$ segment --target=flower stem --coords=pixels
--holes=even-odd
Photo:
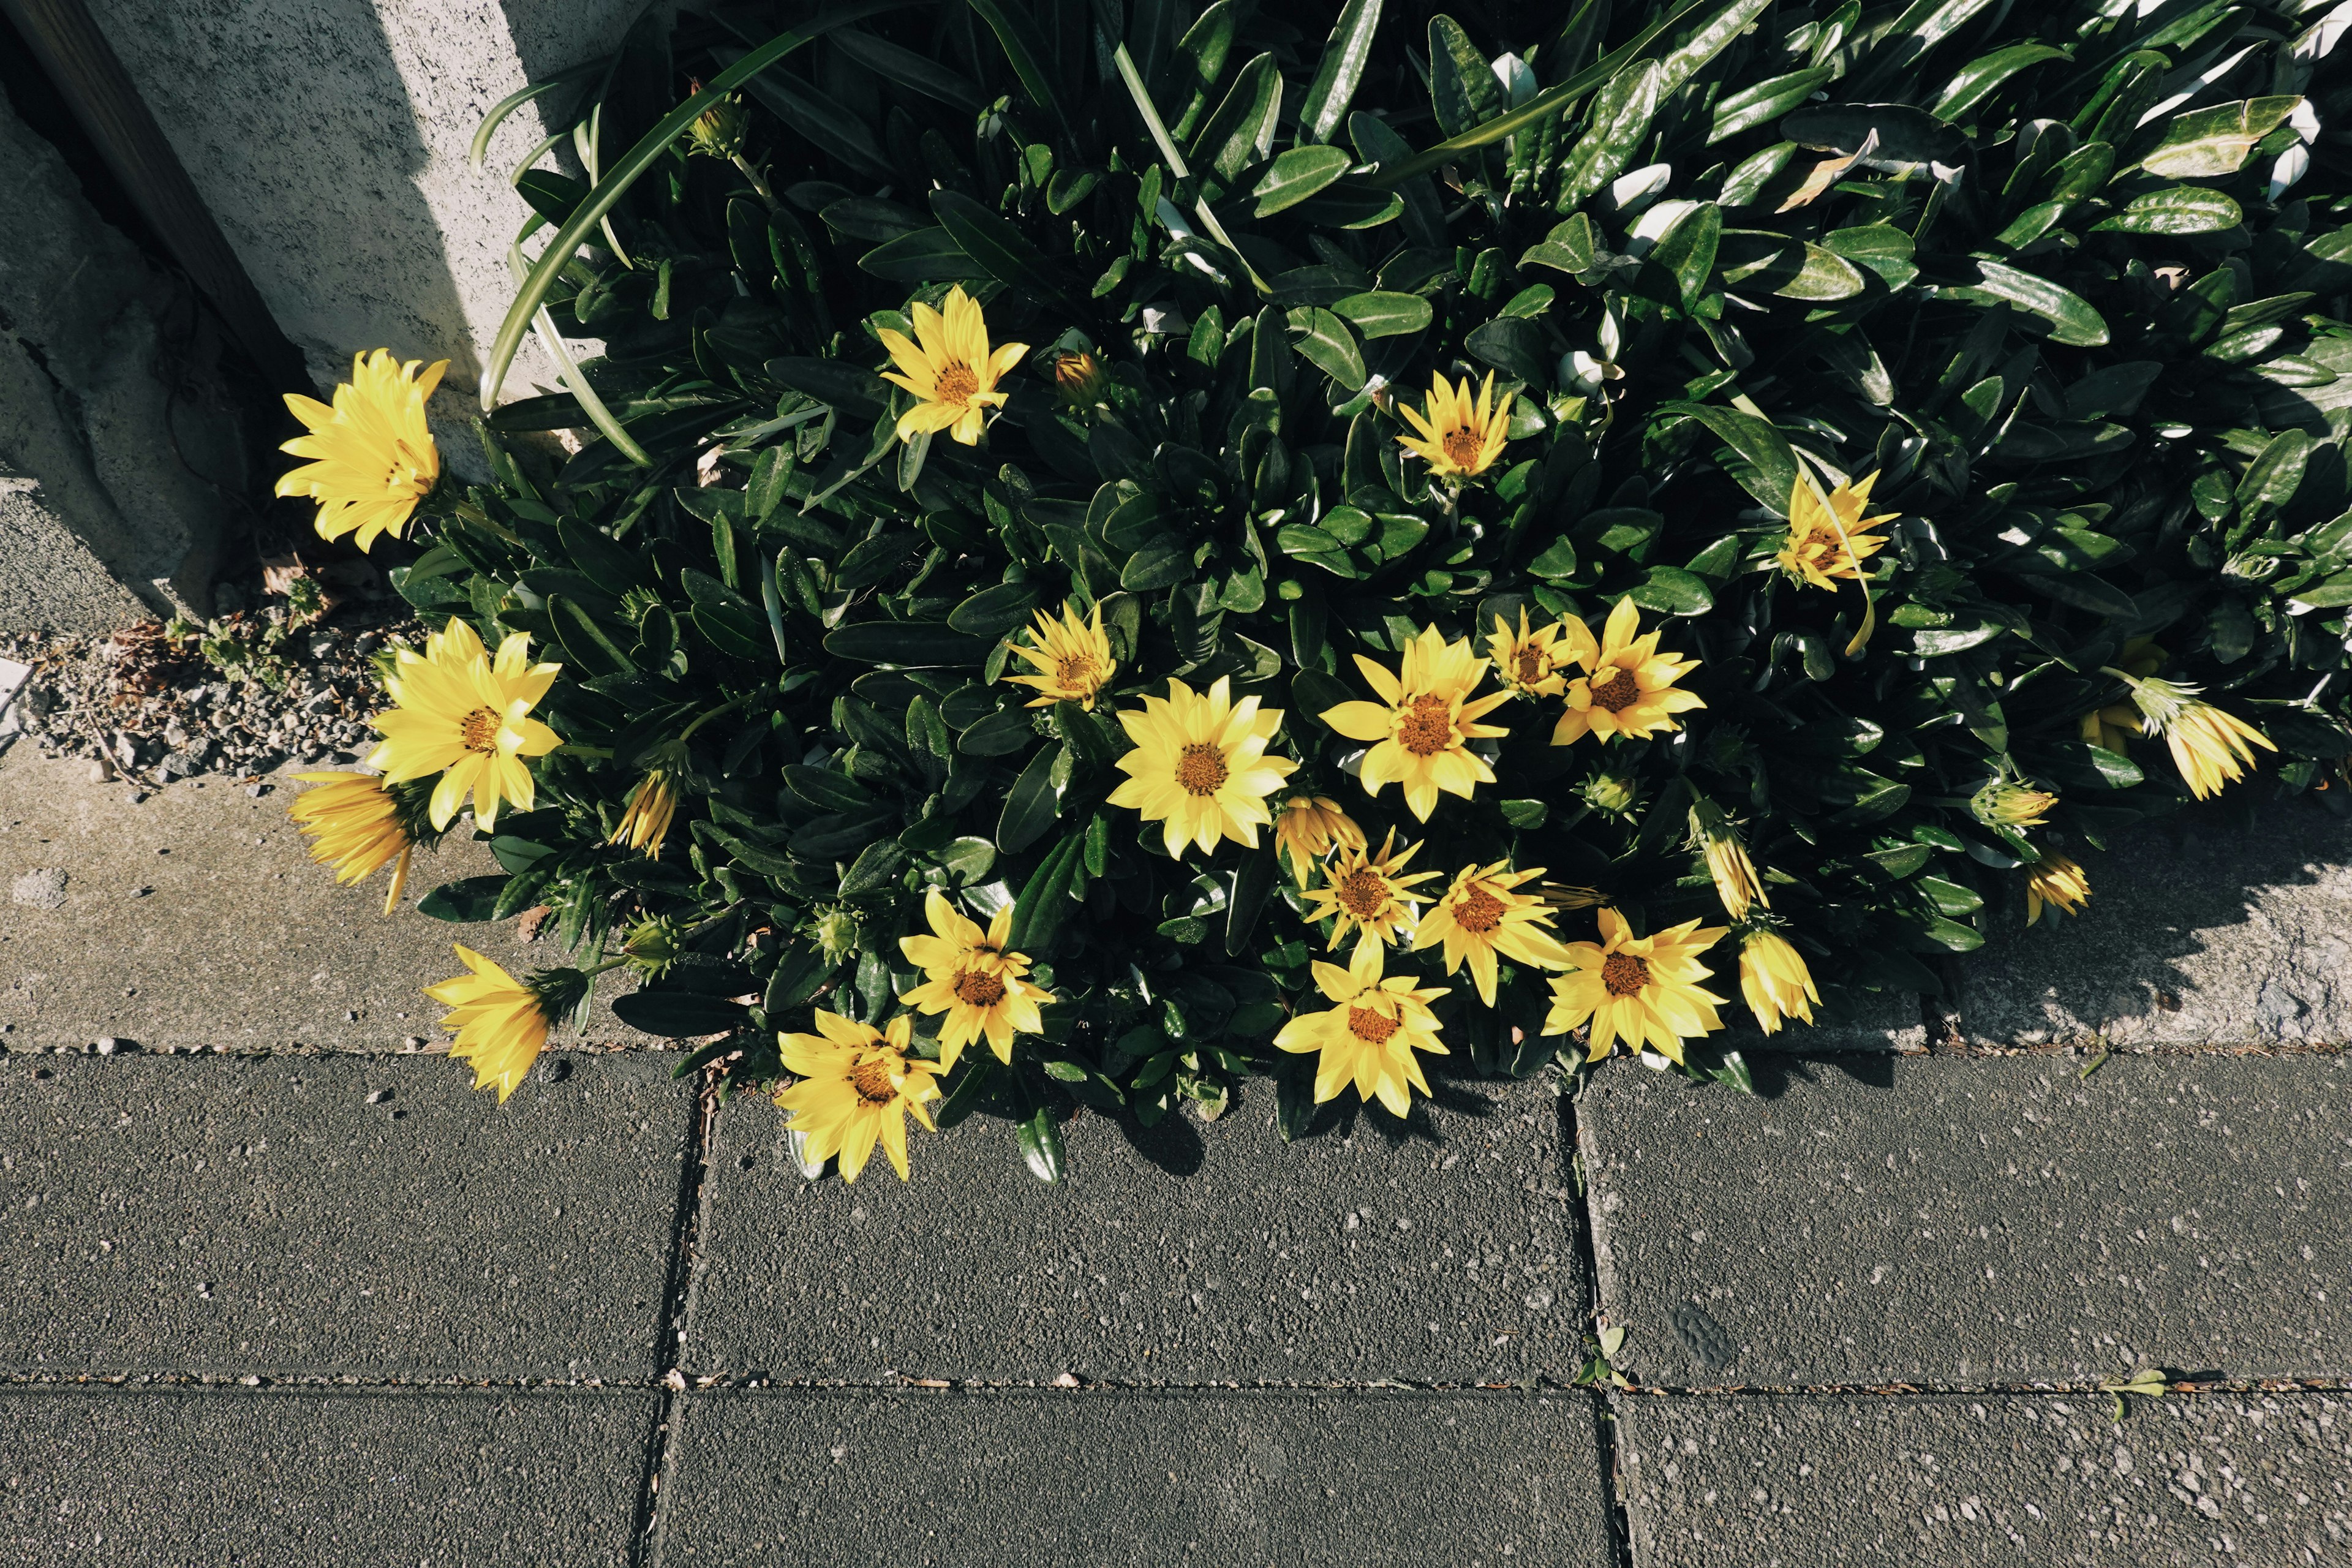
[[[772,213],[780,210],[777,197],[759,170],[740,152],[730,155],[731,161]]]

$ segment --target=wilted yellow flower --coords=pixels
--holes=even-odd
[[[2083,716],[2080,721],[2080,736],[2085,742],[2116,753],[2125,752],[2130,741],[2145,733],[2138,709],[2127,697],[2124,701],[2106,704]],[[2116,663],[2132,679],[2149,676],[2165,662],[2168,654],[2148,637],[2127,639],[2120,650]]]
[[[2198,687],[2153,678],[2140,679],[2111,666],[2102,671],[2125,681],[2145,721],[2164,736],[2179,772],[2197,799],[2215,796],[2226,784],[2242,779],[2253,760],[2252,745],[2274,752],[2278,749],[2258,730],[2221,710],[2200,700]]]
[[[303,833],[313,840],[310,852],[312,859],[334,867],[338,885],[355,884],[391,860],[396,862],[383,907],[387,916],[399,905],[416,841],[401,804],[378,776],[320,771],[297,774],[299,780],[321,786],[306,792],[291,806],[289,813]]]
[[[677,805],[676,780],[668,771],[658,767],[648,770],[632,788],[622,819],[609,840],[658,859]]]
[[[388,785],[440,773],[431,798],[429,818],[436,830],[446,828],[471,793],[478,825],[492,831],[503,801],[528,811],[535,799],[534,784],[523,759],[546,754],[562,742],[551,729],[528,714],[551,686],[561,665],[530,663],[528,635],[517,632],[505,638],[493,663],[471,626],[453,616],[441,632],[430,634],[423,657],[405,647],[398,651],[397,672],[385,684],[396,706],[371,721],[384,737],[367,761],[383,771]]]
[[[1494,374],[1490,371],[1474,403],[1470,379],[1466,374],[1456,387],[1441,374],[1433,373],[1431,390],[1420,413],[1400,398],[1396,411],[1418,433],[1418,437],[1400,436],[1398,441],[1430,464],[1432,475],[1475,477],[1486,471],[1499,456],[1507,441],[1514,395],[1506,395],[1499,407],[1493,405]]]
[[[1570,972],[1550,981],[1554,1000],[1542,1031],[1545,1036],[1566,1034],[1591,1019],[1589,1058],[1597,1061],[1608,1056],[1620,1037],[1635,1048],[1646,1045],[1679,1063],[1683,1058],[1683,1041],[1723,1028],[1715,1005],[1726,1000],[1699,986],[1712,973],[1698,957],[1723,936],[1726,927],[1701,928],[1696,919],[1646,938],[1633,938],[1628,921],[1613,908],[1603,908],[1597,914],[1603,942],[1568,943]]]
[[[1090,350],[1063,351],[1055,357],[1053,372],[1057,392],[1065,403],[1074,407],[1084,407],[1096,402],[1104,379],[1103,368]]]
[[[1412,890],[1415,885],[1429,879],[1434,872],[1407,872],[1404,868],[1422,847],[1418,842],[1400,851],[1394,848],[1395,832],[1391,828],[1378,854],[1366,854],[1363,841],[1343,851],[1338,862],[1327,868],[1325,886],[1306,891],[1308,922],[1335,921],[1328,946],[1337,950],[1350,930],[1359,931],[1360,943],[1381,944],[1408,937],[1415,923],[1419,907],[1428,897]]]
[[[461,944],[452,944],[470,973],[425,988],[425,994],[453,1008],[439,1023],[457,1035],[449,1053],[453,1059],[470,1059],[476,1072],[475,1089],[495,1086],[501,1105],[520,1085],[544,1046],[555,1011],[536,986],[516,979],[494,961]]]
[[[1277,852],[1288,858],[1300,889],[1305,887],[1313,866],[1336,845],[1360,851],[1367,843],[1363,831],[1332,799],[1300,795],[1285,799],[1274,823]]]
[[[1791,491],[1789,537],[1775,559],[1784,571],[1817,587],[1834,589],[1837,579],[1858,580],[1860,563],[1885,547],[1886,538],[1871,531],[1900,514],[1864,515],[1878,474],[1874,472],[1856,484],[1842,482],[1825,497],[1811,474],[1801,471]]]
[[[1759,928],[1743,933],[1738,972],[1742,994],[1761,1031],[1768,1036],[1778,1032],[1791,1016],[1810,1026],[1813,1021],[1812,1008],[1821,999],[1802,957],[1792,945],[1774,932]]]
[[[877,1142],[902,1181],[910,1178],[906,1117],[910,1114],[928,1130],[937,1131],[924,1102],[940,1097],[935,1075],[946,1069],[910,1055],[910,1015],[900,1014],[880,1030],[819,1007],[814,1010],[817,1034],[787,1033],[780,1036],[783,1066],[802,1080],[775,1093],[773,1103],[791,1113],[790,1129],[805,1136],[804,1156],[814,1164],[838,1153],[843,1180],[853,1183],[865,1168]]]
[[[1055,995],[1026,980],[1032,962],[1027,955],[1006,948],[1013,910],[1010,904],[997,910],[986,931],[959,912],[936,887],[926,894],[926,914],[932,934],[902,938],[899,945],[908,961],[923,971],[927,981],[898,999],[928,1015],[947,1015],[940,1034],[940,1072],[952,1070],[965,1046],[984,1038],[998,1059],[1009,1064],[1016,1033],[1037,1033],[1044,1026],[1039,1007],[1055,1000]]]
[[[1294,1016],[1275,1037],[1276,1048],[1297,1054],[1320,1052],[1314,1091],[1317,1103],[1330,1100],[1351,1081],[1366,1102],[1376,1100],[1400,1118],[1410,1112],[1412,1088],[1431,1093],[1414,1051],[1449,1055],[1438,1037],[1441,1026],[1427,1005],[1448,993],[1446,988],[1416,989],[1412,975],[1383,976],[1384,947],[1376,942],[1357,946],[1346,969],[1317,960],[1310,970],[1318,986],[1335,1005],[1328,1010]]]
[[[2019,828],[2042,826],[2050,810],[2059,804],[2059,796],[2006,778],[1997,777],[1981,787],[1971,799],[1971,811],[1979,822]]]
[[[395,362],[388,349],[355,355],[351,382],[338,384],[331,407],[302,395],[287,395],[287,407],[310,433],[284,443],[281,451],[311,460],[278,479],[277,496],[307,498],[320,504],[315,525],[320,536],[332,540],[352,532],[364,552],[383,532],[399,538],[416,506],[436,486],[439,471],[437,449],[426,426],[425,407],[448,363]]]
[[[1372,743],[1360,766],[1359,780],[1375,796],[1388,781],[1400,783],[1409,810],[1426,822],[1441,791],[1470,799],[1477,783],[1494,783],[1495,775],[1485,759],[1466,748],[1469,739],[1504,737],[1508,730],[1476,721],[1510,698],[1507,690],[1473,700],[1469,695],[1482,679],[1487,662],[1475,657],[1467,637],[1449,644],[1433,625],[1405,644],[1399,675],[1360,653],[1355,663],[1381,700],[1343,702],[1319,715],[1323,722],[1342,736]]]
[[[992,351],[982,308],[957,284],[946,299],[944,314],[919,301],[910,310],[918,342],[911,342],[893,329],[880,329],[878,336],[898,369],[882,372],[883,377],[914,395],[918,405],[900,416],[896,429],[902,441],[919,435],[946,429],[959,444],[976,445],[983,428],[987,409],[1003,405],[1006,395],[997,390],[998,380],[1027,353],[1027,344],[1007,343]]]
[[[1500,615],[1488,639],[1489,655],[1500,682],[1513,692],[1528,697],[1561,695],[1567,683],[1563,671],[1571,662],[1570,647],[1559,640],[1562,626],[1556,621],[1530,632],[1527,613],[1523,607],[1516,633]]]
[[[1555,911],[1540,898],[1516,891],[1522,884],[1542,876],[1542,867],[1512,872],[1505,861],[1465,868],[1434,906],[1422,917],[1414,936],[1415,952],[1442,944],[1445,969],[1450,977],[1467,962],[1483,1004],[1494,1006],[1498,982],[1498,954],[1532,966],[1553,969],[1567,967],[1570,951],[1546,928],[1555,918]]]
[[[1144,710],[1121,710],[1117,717],[1137,746],[1115,764],[1129,776],[1108,795],[1107,804],[1137,810],[1145,821],[1165,821],[1164,837],[1169,855],[1181,858],[1188,841],[1208,852],[1223,838],[1255,849],[1258,828],[1273,823],[1265,802],[1298,765],[1288,758],[1266,755],[1266,746],[1281,725],[1281,710],[1261,710],[1255,695],[1234,704],[1230,698],[1230,678],[1221,677],[1204,696],[1171,678],[1169,698],[1144,697]]]
[[[1032,667],[1032,673],[1006,675],[1005,680],[1032,688],[1041,694],[1027,703],[1031,708],[1048,707],[1060,700],[1074,700],[1091,711],[1097,695],[1107,686],[1117,667],[1102,621],[1099,602],[1095,605],[1090,620],[1081,617],[1066,601],[1058,618],[1038,610],[1030,634],[1034,646],[1013,642],[1010,650]]]
[[[2040,921],[2045,904],[2071,916],[2078,913],[2092,893],[2082,868],[2069,858],[2054,853],[2046,853],[2027,868],[2027,924],[2031,926]]]
[[[1708,871],[1727,913],[1736,921],[1744,920],[1752,902],[1769,908],[1769,899],[1763,889],[1755,866],[1732,822],[1711,802],[1702,801],[1689,812],[1689,827],[1702,847]]]
[[[1550,744],[1569,745],[1591,732],[1610,740],[1621,736],[1638,738],[1681,728],[1674,714],[1706,706],[1700,697],[1675,685],[1682,677],[1698,667],[1698,661],[1658,651],[1659,630],[1639,635],[1640,609],[1628,595],[1620,599],[1605,622],[1602,637],[1597,641],[1583,620],[1570,616],[1562,625],[1570,657],[1587,672],[1566,686],[1567,709],[1556,725]]]

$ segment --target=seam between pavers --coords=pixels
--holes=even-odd
[[[1557,1112],[1560,1120],[1560,1146],[1566,1152],[1576,1194],[1570,1205],[1571,1243],[1581,1261],[1585,1295],[1583,1323],[1597,1329],[1601,1309],[1601,1279],[1577,1112],[1578,1095],[1573,1091],[1558,1096]],[[1604,1398],[1591,1400],[1597,1461],[1602,1485],[1607,1531],[1612,1559],[1619,1568],[1633,1568],[1633,1540],[1629,1505],[1619,1479],[1615,1424],[1612,1402]]]
[[[681,1169],[679,1191],[673,1222],[668,1277],[666,1281],[660,1335],[667,1369],[657,1384],[664,1393],[646,1447],[637,1504],[629,1536],[629,1561],[633,1568],[645,1568],[657,1559],[664,1516],[661,1506],[664,1481],[673,1474],[675,1440],[681,1399],[688,1385],[680,1364],[694,1300],[695,1265],[705,1213],[709,1200],[709,1158],[719,1105],[719,1074],[706,1067],[697,1089],[696,1110]]]

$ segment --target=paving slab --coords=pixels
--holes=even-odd
[[[758,1098],[730,1103],[715,1133],[685,1352],[688,1371],[861,1383],[904,1375],[1045,1384],[1063,1374],[1130,1382],[1519,1384],[1570,1375],[1579,1364],[1584,1278],[1574,1243],[1557,1087],[1536,1079],[1516,1084],[1447,1083],[1403,1125],[1381,1111],[1327,1112],[1312,1134],[1285,1145],[1275,1131],[1268,1091],[1207,1126],[1180,1113],[1150,1131],[1090,1113],[1064,1126],[1069,1173],[1051,1187],[1026,1173],[1006,1123],[976,1118],[935,1137],[916,1132],[914,1181],[903,1185],[879,1163],[856,1184],[803,1181],[788,1158],[780,1111]]]
[[[428,1057],[0,1058],[0,1375],[353,1374],[373,1379],[652,1377],[668,1364],[658,1339],[694,1101],[656,1057],[622,1053],[551,1058],[500,1109],[463,1065]]]
[[[794,1562],[844,1568],[1120,1568],[1181,1564],[1448,1568],[1612,1568],[1590,1398],[1586,1394],[1080,1391],[1013,1390],[980,1393],[711,1392],[683,1400],[665,1482],[655,1563],[661,1568],[735,1568]]]
[[[0,1389],[0,1554],[23,1568],[152,1568],[157,1564],[419,1564],[436,1568],[625,1565],[659,1403],[646,1391],[372,1391]]]
[[[1618,1400],[1618,1456],[1636,1568],[1802,1568],[1853,1563],[2091,1568],[2168,1568],[2229,1563],[2283,1568],[2352,1561],[2352,1402],[2340,1395],[2214,1393],[2138,1402],[2119,1426],[2106,1397],[1652,1397]]]
[[[485,847],[456,832],[437,855],[419,858],[408,889],[409,905],[387,919],[382,912],[388,869],[355,887],[336,887],[331,870],[311,861],[287,808],[306,786],[278,773],[258,797],[233,779],[184,780],[154,792],[89,780],[88,762],[37,758],[19,746],[0,759],[0,886],[16,893],[0,910],[0,1047],[14,1051],[85,1047],[102,1037],[134,1041],[142,1048],[399,1050],[406,1038],[445,1039],[434,1024],[446,1010],[421,994],[421,987],[462,972],[451,946],[460,941],[520,973],[565,961],[553,941],[521,942],[515,922],[458,926],[416,914],[412,904],[441,881],[498,871]],[[608,1011],[613,976],[586,1031],[593,1043],[660,1044],[623,1026]]]
[[[2340,1056],[2240,1057],[2165,1054],[2113,1058],[2086,1080],[2070,1057],[1847,1058],[1759,1065],[1759,1099],[1699,1089],[1628,1065],[1604,1068],[1579,1098],[1602,1311],[1629,1331],[1618,1364],[1640,1382],[1680,1386],[1980,1385],[2097,1380],[2144,1363],[2237,1378],[2341,1378],[2352,1370],[2352,1061]]]
[[[2270,807],[2249,822],[2222,804],[2145,826],[2106,852],[2081,856],[2094,894],[2080,915],[2026,929],[2021,899],[1999,911],[1991,942],[1964,961],[1959,1016],[1968,1037],[1990,1044],[2103,1043],[2138,1047],[2341,1046],[2352,1041],[2352,823],[2306,801]]]

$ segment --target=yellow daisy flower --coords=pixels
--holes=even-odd
[[[1431,390],[1420,413],[1400,399],[1396,411],[1418,434],[1418,437],[1400,436],[1396,438],[1411,451],[1427,460],[1433,477],[1478,476],[1493,465],[1506,444],[1515,395],[1507,394],[1498,408],[1493,405],[1494,373],[1489,371],[1474,404],[1470,379],[1466,374],[1456,387],[1442,374],[1433,373]]]
[[[1621,735],[1640,738],[1680,728],[1673,714],[1706,706],[1699,697],[1674,684],[1699,664],[1658,650],[1659,630],[1638,636],[1639,610],[1630,596],[1620,599],[1606,621],[1601,640],[1597,642],[1581,618],[1570,616],[1563,625],[1572,659],[1587,672],[1567,684],[1568,707],[1556,726],[1550,744],[1568,745],[1591,732],[1608,740]]]
[[[2198,800],[2217,795],[2226,784],[2242,780],[2253,760],[2253,745],[2274,752],[2278,749],[2260,731],[2223,710],[2200,700],[2196,686],[2151,678],[2138,679],[2117,668],[2104,667],[2102,672],[2124,680],[2145,722],[2164,736],[2179,773]]]
[[[1086,350],[1066,351],[1056,354],[1053,368],[1053,376],[1058,395],[1066,405],[1075,408],[1085,408],[1097,400],[1105,377],[1101,364],[1092,352]]]
[[[1697,958],[1725,934],[1726,927],[1701,928],[1696,919],[1639,940],[1618,910],[1605,907],[1597,913],[1603,942],[1568,944],[1572,969],[1550,982],[1554,1000],[1541,1033],[1547,1036],[1566,1034],[1591,1019],[1589,1058],[1597,1062],[1608,1056],[1620,1037],[1635,1048],[1646,1045],[1679,1063],[1683,1058],[1683,1040],[1723,1028],[1715,1005],[1726,1000],[1701,988],[1698,983],[1713,973]]]
[[[446,828],[471,793],[477,822],[484,831],[493,830],[503,801],[528,812],[535,798],[533,780],[523,759],[547,754],[562,743],[560,736],[529,715],[562,668],[557,663],[530,664],[528,635],[516,632],[504,639],[493,662],[471,626],[453,616],[441,632],[430,634],[424,656],[404,647],[398,650],[396,671],[385,683],[396,707],[375,715],[372,722],[385,736],[368,759],[392,784],[440,773],[431,798],[429,818],[436,830]]]
[[[1235,703],[1230,700],[1230,678],[1221,677],[1206,694],[1196,693],[1181,679],[1170,679],[1168,699],[1146,696],[1142,711],[1125,710],[1117,717],[1137,747],[1118,760],[1117,768],[1129,775],[1108,795],[1107,804],[1138,810],[1144,821],[1165,821],[1165,845],[1171,858],[1181,858],[1188,841],[1209,852],[1223,838],[1255,849],[1259,827],[1273,824],[1265,801],[1298,766],[1290,759],[1265,754],[1266,746],[1281,725],[1281,710],[1262,710],[1255,695]]]
[[[1500,682],[1515,694],[1530,697],[1561,695],[1567,680],[1562,671],[1571,663],[1570,647],[1558,641],[1562,626],[1556,621],[1530,633],[1527,612],[1522,608],[1516,634],[1506,619],[1498,616],[1488,639],[1489,655]]]
[[[1274,819],[1277,853],[1288,858],[1299,887],[1305,889],[1311,868],[1336,845],[1347,849],[1362,850],[1367,841],[1363,831],[1332,799],[1301,795],[1287,798]]]
[[[1734,921],[1744,920],[1752,903],[1770,907],[1755,866],[1734,825],[1714,803],[1704,801],[1693,807],[1688,817],[1692,833],[1700,844],[1710,876],[1724,909]]]
[[[2103,706],[2084,715],[2080,721],[2080,736],[2086,742],[2120,754],[2126,752],[2129,742],[2146,732],[2138,709],[2127,697],[2125,700]],[[2145,678],[2162,666],[2168,655],[2149,637],[2143,637],[2128,639],[2118,653],[2117,665],[2132,678]]]
[[[436,486],[439,471],[437,448],[427,428],[425,408],[448,362],[399,363],[385,348],[355,356],[351,381],[338,385],[331,407],[306,395],[287,395],[286,405],[309,431],[280,447],[289,455],[312,459],[278,479],[276,495],[309,499],[320,504],[315,524],[319,535],[331,540],[352,533],[364,552],[383,532],[399,538],[416,506]]]
[[[1983,824],[2018,828],[2043,826],[2049,811],[2059,804],[2059,796],[2003,777],[1996,777],[1980,788],[1970,800],[1971,813]]]
[[[1339,860],[1326,870],[1327,885],[1306,891],[1308,924],[1334,920],[1328,948],[1336,950],[1351,929],[1360,931],[1359,943],[1381,944],[1403,940],[1411,936],[1417,921],[1419,905],[1428,901],[1427,895],[1413,892],[1413,887],[1436,874],[1433,872],[1407,872],[1403,869],[1423,846],[1418,842],[1398,852],[1394,847],[1395,832],[1391,828],[1377,855],[1367,855],[1362,840],[1343,851]]]
[[[471,1060],[476,1072],[474,1089],[495,1086],[501,1105],[523,1079],[544,1046],[551,1025],[549,1007],[534,986],[518,980],[494,961],[461,944],[452,944],[470,973],[425,988],[425,994],[454,1009],[440,1020],[440,1026],[457,1035],[449,1053],[453,1059]]]
[[[302,782],[321,786],[303,793],[289,811],[302,833],[313,839],[310,857],[335,868],[338,886],[361,881],[389,861],[396,862],[385,900],[384,913],[389,916],[399,905],[416,842],[400,801],[373,775],[320,771],[295,775]]]
[[[1041,694],[1026,705],[1033,708],[1048,707],[1060,700],[1075,700],[1091,711],[1096,696],[1106,687],[1117,668],[1102,622],[1099,602],[1094,606],[1091,621],[1080,618],[1074,607],[1066,602],[1058,620],[1039,610],[1032,634],[1034,647],[1013,642],[1010,650],[1033,667],[1033,673],[1006,675],[1004,679],[1036,689]]]
[[[1842,482],[1825,497],[1810,473],[1801,472],[1791,491],[1789,538],[1776,556],[1777,563],[1790,574],[1820,588],[1834,589],[1837,579],[1859,580],[1859,563],[1885,548],[1886,539],[1871,531],[1900,514],[1864,515],[1878,475],[1875,471],[1856,484]]]
[[[1379,943],[1360,943],[1346,969],[1317,960],[1311,966],[1316,984],[1335,1005],[1325,1011],[1294,1016],[1275,1037],[1276,1047],[1289,1053],[1320,1052],[1314,1090],[1318,1104],[1331,1100],[1350,1081],[1366,1102],[1376,1100],[1400,1118],[1410,1113],[1412,1088],[1432,1092],[1414,1053],[1449,1054],[1438,1038],[1441,1027],[1428,1004],[1447,994],[1447,988],[1416,989],[1411,974],[1383,978],[1384,948]]]
[[[901,952],[926,975],[926,982],[898,999],[928,1016],[947,1015],[940,1035],[941,1072],[952,1070],[966,1045],[984,1038],[998,1060],[1010,1064],[1014,1035],[1042,1030],[1041,1005],[1055,1001],[1054,994],[1026,980],[1032,959],[1004,947],[1013,918],[1012,905],[997,910],[986,931],[959,912],[938,889],[927,893],[926,914],[932,934],[901,938]]]
[[[1372,743],[1360,766],[1359,781],[1371,795],[1391,781],[1400,783],[1408,807],[1419,820],[1427,821],[1441,791],[1471,799],[1476,784],[1496,781],[1486,760],[1466,748],[1469,739],[1504,737],[1507,729],[1476,721],[1511,697],[1507,689],[1471,701],[1470,695],[1484,676],[1487,662],[1476,657],[1467,637],[1449,644],[1433,625],[1405,644],[1399,675],[1360,653],[1355,663],[1381,700],[1344,702],[1320,714],[1322,721],[1342,736]]]
[[[776,1092],[773,1103],[791,1113],[788,1128],[805,1136],[805,1156],[815,1164],[838,1154],[843,1180],[853,1183],[864,1169],[878,1142],[901,1181],[910,1178],[906,1117],[910,1114],[929,1131],[937,1131],[925,1102],[940,1097],[936,1076],[946,1069],[909,1055],[911,1016],[901,1013],[878,1030],[822,1008],[814,1009],[817,1034],[787,1033],[780,1036],[783,1066],[801,1080]]]
[[[678,801],[675,777],[667,770],[657,767],[648,770],[632,789],[622,819],[608,840],[658,859]]]
[[[2045,905],[2072,916],[2080,912],[2091,893],[2084,869],[2068,857],[2047,852],[2027,868],[2027,925],[2039,923]]]
[[[1786,940],[1768,930],[1757,929],[1744,932],[1738,968],[1741,993],[1763,1034],[1776,1034],[1790,1016],[1810,1025],[1813,1022],[1812,1007],[1822,1000],[1801,956]]]
[[[1555,919],[1555,912],[1541,898],[1515,891],[1521,885],[1543,875],[1542,867],[1514,872],[1499,860],[1486,867],[1466,867],[1435,905],[1421,918],[1414,940],[1415,952],[1443,944],[1444,965],[1449,977],[1467,963],[1484,1005],[1494,1006],[1498,981],[1498,954],[1534,967],[1558,969],[1568,966],[1570,951],[1545,928]]]
[[[878,335],[898,370],[881,372],[884,378],[912,394],[919,401],[898,419],[897,432],[903,442],[917,436],[946,429],[961,445],[976,445],[984,426],[986,409],[1003,405],[1007,395],[997,390],[998,380],[1027,353],[1027,344],[1007,343],[992,351],[981,306],[958,285],[952,288],[945,302],[945,315],[919,301],[910,308],[917,342],[890,329],[880,329]]]

